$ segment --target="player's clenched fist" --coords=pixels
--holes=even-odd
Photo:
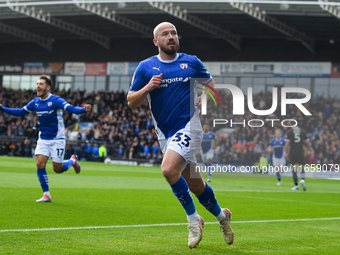
[[[154,90],[154,89],[159,87],[160,86],[163,74],[162,73],[158,75],[154,75],[151,79],[147,85],[149,90],[150,91]]]
[[[86,104],[84,107],[87,113],[88,112],[91,110],[91,105],[90,104]]]

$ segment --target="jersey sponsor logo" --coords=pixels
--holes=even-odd
[[[192,78],[190,77],[185,77],[187,78],[179,77],[174,77],[176,78],[163,79],[162,78],[161,83],[166,83],[168,84],[176,82],[186,82]]]
[[[181,65],[180,63],[180,67],[184,70],[185,70],[189,67],[188,66],[186,63],[182,63]]]
[[[47,106],[48,105],[50,108],[52,106],[52,102],[48,102]]]
[[[42,116],[44,114],[51,114],[55,111],[53,110],[49,111],[44,111],[36,112],[37,116]]]
[[[161,83],[159,87],[160,88],[168,87],[169,85],[170,84],[176,82],[186,82],[190,80],[192,78],[190,77],[185,77],[187,78],[179,77],[174,77],[176,78],[163,79],[162,78]]]

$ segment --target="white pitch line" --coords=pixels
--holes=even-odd
[[[100,229],[123,228],[131,228],[152,227],[175,226],[189,225],[187,224],[189,223],[168,223],[164,224],[157,224],[127,225],[123,225],[103,226],[99,226],[77,227],[55,228],[28,229],[18,229],[0,230],[0,233],[7,232],[31,232],[46,231],[69,230],[75,230],[96,229]],[[319,221],[336,220],[340,220],[340,217],[334,217],[332,218],[322,218],[300,219],[287,219],[269,220],[247,221],[233,221],[230,223],[234,224],[257,223],[265,223],[288,222],[311,221]],[[205,222],[205,224],[216,224],[219,222]]]
[[[316,202],[304,201],[296,200],[282,199],[272,198],[262,197],[254,196],[254,197],[238,195],[234,195],[234,196],[246,198],[257,199],[274,200],[274,201],[293,202],[303,203],[314,204],[320,205],[335,206],[340,206],[340,204],[321,203]]]

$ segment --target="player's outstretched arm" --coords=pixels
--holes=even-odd
[[[87,112],[89,112],[91,109],[91,105],[87,104],[83,107],[79,107],[71,105],[67,105],[65,109],[66,111],[76,114],[81,114]]]
[[[19,109],[4,107],[1,103],[0,105],[0,110],[1,110],[9,114],[16,116],[22,116],[28,113],[30,113],[24,109],[26,108],[24,108]]]
[[[163,74],[161,73],[160,75],[156,75],[152,77],[148,84],[146,85],[141,89],[137,91],[131,92],[129,93],[127,97],[128,105],[131,109],[133,109],[141,105],[145,99],[149,92],[159,87],[160,86]]]

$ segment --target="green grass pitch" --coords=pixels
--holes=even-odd
[[[159,167],[147,167],[106,165],[102,163],[81,162],[83,171],[77,176],[72,169],[62,174],[53,173],[50,160],[47,167],[53,203],[38,203],[34,201],[43,195],[36,176],[35,160],[27,158],[0,157],[0,254],[226,254],[340,254],[340,180],[330,180],[306,179],[307,191],[292,191],[292,178],[283,178],[283,186],[277,186],[275,176],[237,174],[214,174],[211,185],[221,206],[229,208],[232,212],[232,226],[235,232],[235,240],[232,246],[226,245],[215,218],[194,199],[198,212],[206,222],[203,233],[203,239],[197,248],[190,250],[187,246],[187,234],[186,215],[162,175]]]

